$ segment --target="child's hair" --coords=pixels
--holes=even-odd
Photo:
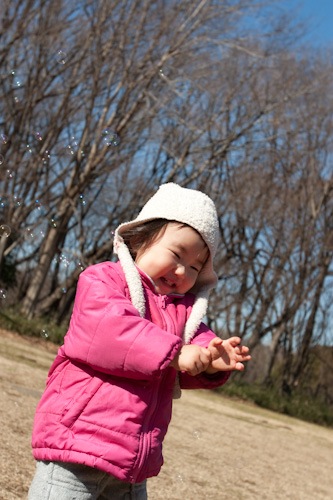
[[[172,222],[166,219],[159,218],[142,223],[142,224],[128,229],[123,232],[122,235],[124,242],[128,247],[133,260],[135,260],[139,249],[144,250],[150,246],[150,245],[160,233],[162,235],[166,228],[167,224]],[[163,232],[161,232],[163,228]]]
[[[169,223],[178,224],[183,227],[188,226],[187,224],[179,223],[175,221],[159,218],[142,223],[142,224],[128,229],[123,232],[122,235],[124,242],[127,246],[134,261],[136,258],[139,250],[143,251],[147,249],[155,240],[159,236],[163,236],[167,226]]]

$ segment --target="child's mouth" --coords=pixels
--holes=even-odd
[[[166,278],[162,277],[161,279],[163,283],[167,285],[168,287],[173,288],[176,286],[174,282],[169,280]]]

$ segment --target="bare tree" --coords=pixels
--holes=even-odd
[[[314,62],[281,57],[279,73],[285,75],[284,81],[278,79],[265,100],[258,81],[252,81],[252,102],[257,95],[271,110],[262,114],[257,128],[253,128],[245,134],[235,162],[227,158],[228,168],[225,178],[221,225],[224,250],[221,263],[223,301],[214,301],[210,320],[229,333],[244,337],[252,348],[264,340],[271,345],[271,359],[267,370],[272,371],[280,346],[285,338],[289,339],[286,352],[285,378],[289,385],[297,386],[313,344],[323,340],[328,316],[323,310],[323,304],[331,286],[332,252],[330,235],[330,222],[332,202],[332,170],[331,166],[332,142],[332,117],[331,84],[326,61]],[[274,82],[271,78],[268,85],[272,86]]]
[[[3,111],[3,135],[6,143],[5,156],[8,167],[4,188],[7,198],[4,216],[12,228],[13,238],[1,254],[6,256],[20,246],[20,259],[34,269],[22,302],[22,312],[30,317],[34,314],[53,261],[65,245],[71,245],[75,238],[73,230],[91,215],[87,204],[84,210],[78,207],[86,193],[96,200],[101,187],[112,183],[111,173],[120,167],[133,165],[149,142],[156,144],[159,137],[155,132],[153,141],[149,138],[153,126],[165,131],[164,120],[172,106],[177,109],[183,90],[194,98],[196,94],[190,90],[192,80],[195,75],[187,62],[204,49],[209,54],[209,41],[230,37],[233,19],[240,20],[247,7],[247,1],[213,3],[208,1],[173,3],[143,1],[114,2],[111,11],[107,2],[54,3],[44,0],[15,3],[5,2],[6,46],[1,56],[3,61],[2,91],[6,98]],[[187,145],[197,138],[190,123],[184,130]],[[174,169],[183,166],[179,159],[166,175],[172,179]],[[27,234],[31,239],[28,246],[24,241]],[[40,231],[40,225],[47,221],[48,225]],[[36,229],[43,237],[36,238]],[[186,99],[187,106],[192,103]],[[176,118],[181,119],[179,111]]]

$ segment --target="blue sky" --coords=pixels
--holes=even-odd
[[[289,0],[286,4],[292,8],[297,7],[297,16],[301,20],[303,19],[310,23],[311,28],[308,36],[308,40],[315,45],[326,46],[326,45],[333,46],[333,0]]]

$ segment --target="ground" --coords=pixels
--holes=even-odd
[[[316,500],[332,498],[333,484],[333,430],[263,410],[252,405],[226,399],[210,391],[184,391],[181,399],[175,402],[172,422],[164,446],[165,464],[159,476],[148,481],[149,500],[259,500],[263,499],[276,500]],[[47,372],[57,348],[46,340],[26,338],[0,329],[0,402],[1,448],[0,461],[0,500],[18,500],[27,498],[27,491],[34,472],[34,461],[31,454],[30,441],[34,410],[43,389]]]

